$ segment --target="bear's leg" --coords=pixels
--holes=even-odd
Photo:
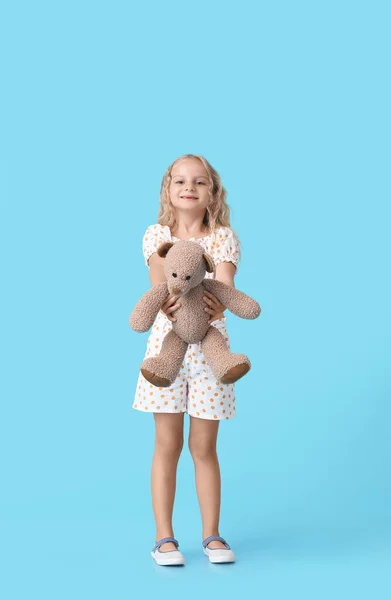
[[[163,339],[161,350],[157,357],[151,357],[144,360],[141,366],[141,372],[145,379],[157,387],[168,387],[174,382],[178,374],[186,352],[188,344],[181,339],[173,330],[170,330]]]
[[[202,341],[201,346],[203,352],[214,374],[218,380],[225,384],[234,383],[248,372],[252,366],[246,355],[231,353],[227,346],[223,335],[216,327],[210,326],[205,336]]]

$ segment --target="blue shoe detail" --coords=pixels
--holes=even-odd
[[[178,550],[179,545],[178,541],[175,538],[171,537],[165,537],[167,538],[163,538],[157,542],[155,544],[152,550],[152,552],[155,552],[155,550],[159,549],[163,544],[169,542],[173,542]]]
[[[223,543],[227,548],[228,549],[230,549],[230,547],[228,543],[222,537],[218,536],[208,536],[202,543],[203,547],[206,548],[211,541],[219,541]],[[208,550],[219,550],[219,548],[208,548]]]

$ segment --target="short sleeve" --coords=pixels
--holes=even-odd
[[[239,241],[233,232],[229,227],[224,227],[217,233],[214,256],[214,261],[216,266],[223,262],[232,262],[236,267],[236,271],[237,271],[239,259]]]
[[[149,266],[148,261],[151,255],[156,252],[160,245],[167,241],[171,241],[166,227],[159,224],[155,224],[149,226],[145,232],[142,243],[142,247],[146,266]]]

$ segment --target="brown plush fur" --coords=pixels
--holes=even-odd
[[[144,333],[150,329],[161,307],[170,294],[180,296],[181,307],[174,314],[176,321],[172,323],[172,329],[164,338],[160,353],[157,357],[151,357],[144,360],[141,366],[141,372],[148,381],[157,387],[169,387],[177,377],[189,343],[201,343],[201,348],[216,378],[224,384],[233,383],[249,371],[251,364],[247,356],[242,354],[233,354],[228,349],[223,336],[216,328],[208,324],[210,316],[205,310],[203,298],[205,289],[215,295],[221,303],[237,316],[247,319],[256,319],[262,310],[256,301],[242,292],[215,279],[205,278],[205,272],[215,273],[214,261],[197,242],[179,240],[176,244],[167,241],[156,250],[161,257],[165,257],[164,270],[167,282],[155,285],[138,301],[130,316],[129,322],[133,330]]]

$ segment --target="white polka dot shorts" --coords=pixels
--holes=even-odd
[[[220,420],[233,418],[235,414],[235,407],[234,384],[224,384],[217,380],[211,371],[201,350],[201,343],[189,344],[189,345],[178,375],[176,379],[170,387],[157,387],[151,384],[139,373],[133,408],[142,412],[163,413],[177,413],[186,412],[191,416],[200,418]],[[148,339],[145,358],[159,354],[164,337],[172,329],[172,324],[163,313],[159,312]],[[224,336],[228,348],[230,348],[226,325],[226,316],[210,324],[217,328]]]

